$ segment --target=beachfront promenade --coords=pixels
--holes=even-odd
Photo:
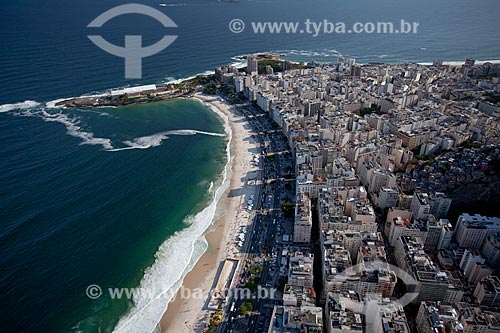
[[[216,109],[228,118],[232,135],[230,148],[231,152],[231,174],[229,187],[225,194],[218,204],[216,217],[212,227],[208,230],[205,236],[209,244],[209,249],[198,262],[192,271],[187,274],[183,282],[183,288],[201,289],[206,297],[202,299],[183,299],[176,297],[169,305],[159,325],[162,332],[201,332],[204,327],[211,312],[208,307],[210,303],[210,291],[219,286],[229,285],[233,286],[238,283],[251,247],[251,240],[255,226],[256,213],[259,208],[261,197],[263,158],[256,165],[255,156],[262,153],[257,133],[244,115],[236,107],[217,97],[196,94],[195,98]],[[238,260],[238,266],[233,274],[227,274],[228,270],[222,271],[221,265],[226,259]],[[244,228],[246,237],[242,243],[241,237]],[[249,199],[254,202],[253,208],[249,209]]]

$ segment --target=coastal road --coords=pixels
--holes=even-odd
[[[243,263],[248,260],[253,263],[263,259],[263,270],[260,277],[261,288],[278,288],[282,242],[282,236],[286,229],[280,206],[286,197],[289,201],[292,197],[292,187],[287,190],[285,176],[292,167],[291,154],[284,136],[279,132],[267,114],[249,104],[234,105],[246,118],[255,131],[265,157],[262,162],[262,177],[263,183],[260,189],[260,196],[255,198],[257,205],[249,241],[241,258]],[[247,321],[246,332],[264,332],[270,324],[270,316],[273,307],[278,301],[274,299],[253,299],[253,312]],[[236,305],[234,311],[226,311],[227,317],[223,326],[221,332],[232,332],[238,308],[245,300],[230,300],[228,306],[234,301]],[[240,280],[244,279],[247,273],[245,269],[238,272]],[[240,266],[244,269],[244,263]],[[241,331],[240,326],[237,331]]]
[[[233,281],[242,281],[247,273],[245,268],[247,261],[253,262],[257,256],[254,254],[258,253],[258,237],[263,234],[262,227],[262,212],[264,208],[262,199],[266,195],[262,193],[266,190],[267,185],[263,180],[267,180],[267,162],[265,158],[261,158],[259,162],[259,168],[256,179],[261,180],[258,185],[256,183],[255,200],[254,198],[255,205],[254,210],[251,211],[249,219],[252,221],[249,225],[247,233],[249,236],[241,249],[240,261]],[[233,329],[233,322],[234,318],[237,314],[239,306],[245,301],[232,298],[227,301],[225,310],[224,312],[225,316],[218,330],[220,332],[231,332]],[[259,129],[253,121],[254,121],[244,109],[236,105],[230,106],[237,110],[240,114],[244,115],[255,133],[255,137],[259,143],[261,150],[264,145],[262,138],[258,133]],[[232,288],[241,287],[233,284]]]

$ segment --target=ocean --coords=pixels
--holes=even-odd
[[[109,89],[178,80],[211,70],[216,66],[239,61],[237,56],[254,52],[277,52],[294,61],[334,61],[340,55],[356,58],[358,63],[377,62],[430,62],[434,60],[459,61],[469,58],[484,60],[500,60],[499,21],[500,4],[494,0],[453,0],[430,1],[362,0],[350,1],[244,0],[234,3],[213,0],[175,1],[138,1],[166,13],[179,27],[167,29],[167,34],[179,35],[177,40],[163,52],[143,60],[143,79],[124,80],[124,60],[102,52],[85,37],[97,31],[86,27],[98,14],[127,1],[107,0],[84,0],[76,2],[57,0],[4,0],[0,18],[0,185],[0,318],[3,332],[148,332],[164,311],[165,299],[146,303],[104,297],[94,300],[86,296],[86,287],[95,284],[103,288],[120,287],[141,287],[153,289],[158,297],[177,288],[181,279],[206,249],[206,243],[201,236],[212,220],[216,202],[227,183],[227,125],[221,117],[197,101],[180,100],[110,109],[64,109],[51,107],[57,99],[105,92]],[[318,21],[325,19],[349,23],[383,21],[419,21],[418,34],[396,35],[320,35],[316,38],[306,34],[254,34],[248,30],[252,21],[304,21],[308,18]],[[140,15],[128,15],[110,20],[97,32],[112,43],[123,43],[123,35],[143,35],[144,44],[153,44],[165,35],[165,28],[154,20]],[[247,30],[237,35],[229,32],[228,23],[237,18],[246,22]]]

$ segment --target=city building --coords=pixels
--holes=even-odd
[[[439,333],[450,332],[452,328],[457,328],[461,327],[459,320],[459,314],[457,309],[452,306],[441,304],[438,302],[424,302],[426,301],[420,303],[420,307],[416,319],[417,328],[419,333]]]
[[[257,56],[251,55],[247,57],[247,74],[253,76],[258,75],[258,61],[256,57]]]
[[[475,265],[478,264],[484,264],[485,260],[482,256],[478,250],[468,249],[466,249],[463,256],[459,266],[465,277],[465,278],[469,278]]]
[[[386,297],[375,296],[377,297],[366,298],[363,305],[367,312],[366,321],[366,328],[365,332],[384,333],[410,333],[411,331],[402,305],[396,301]],[[373,318],[370,314],[374,314]]]
[[[416,286],[407,286],[409,291],[419,293],[414,302],[427,301],[443,301],[446,297],[449,286],[449,282],[447,274],[439,270],[438,268],[424,250],[424,244],[420,238],[409,236],[401,236],[396,246],[395,253],[396,260],[399,268],[411,274],[416,281]]]
[[[471,271],[467,279],[470,284],[475,285],[485,277],[491,275],[493,272],[492,268],[488,265],[483,263],[475,262]]]
[[[480,281],[477,285],[474,291],[474,296],[479,304],[483,306],[494,307],[500,308],[500,279],[496,276],[487,276]]]
[[[418,192],[414,194],[413,199],[411,205],[411,209],[413,213],[413,219],[427,218],[430,213],[430,207],[429,200],[428,202],[429,197],[426,193],[422,193]]]
[[[459,320],[462,326],[459,332],[470,333],[474,333],[478,332],[485,333],[500,333],[500,313],[497,311],[493,311],[483,308],[478,307],[470,304],[464,303],[460,303],[457,305],[460,315]]]
[[[355,66],[355,61],[339,57],[339,64],[332,65],[312,62],[297,70],[292,63],[283,63],[284,72],[276,72],[267,67],[265,74],[258,75],[257,57],[249,57],[247,72],[254,76],[231,72],[221,76],[224,81],[232,84],[273,119],[279,131],[285,135],[295,163],[290,167],[295,176],[296,202],[293,235],[294,245],[310,246],[312,226],[312,202],[317,201],[320,234],[323,292],[319,299],[326,300],[324,328],[329,332],[411,332],[403,311],[391,297],[396,280],[387,263],[386,247],[378,230],[376,211],[387,209],[387,218],[384,230],[397,263],[415,279],[415,284],[407,285],[407,289],[418,293],[420,332],[459,333],[497,332],[497,318],[492,310],[466,305],[460,301],[470,299],[470,288],[491,275],[498,251],[496,232],[500,232],[500,219],[462,214],[455,229],[446,218],[451,204],[450,190],[486,176],[492,160],[500,155],[500,122],[497,116],[498,107],[486,98],[500,89],[498,78],[478,78],[481,73],[500,73],[500,65],[475,66],[470,60],[463,70],[447,66],[425,66],[413,64]],[[314,311],[306,310],[313,295],[313,256],[301,251],[283,249],[279,274],[287,281],[283,298],[284,306],[275,306],[270,332],[303,332],[320,330]],[[477,297],[485,304],[491,304],[491,286],[485,282],[476,287]],[[368,308],[374,309],[376,304],[378,317],[364,316]],[[269,135],[264,135],[263,149],[269,149]],[[375,300],[374,292],[388,297]],[[420,157],[409,149],[420,148]]]
[[[386,188],[382,187],[380,190],[378,198],[378,206],[382,209],[396,207],[398,202],[399,192],[396,190],[390,188]]]
[[[297,196],[295,211],[293,241],[296,243],[309,243],[311,239],[312,225],[312,219],[311,200],[308,195],[302,193]]]
[[[299,286],[311,288],[313,287],[314,278],[313,273],[313,269],[314,255],[310,253],[296,252],[291,255],[289,262],[290,262],[289,267],[288,284],[294,286]]]
[[[438,250],[444,250],[448,249],[452,240],[454,233],[454,229],[451,223],[446,219],[440,219],[440,222],[442,226],[440,238],[438,244]]]
[[[429,198],[430,209],[429,213],[433,215],[437,218],[446,218],[450,207],[452,202],[452,198],[447,198],[445,194],[441,192],[434,192],[436,193],[430,195]]]
[[[323,309],[319,307],[304,306],[300,307],[278,306],[274,306],[268,333],[301,333],[305,332],[310,333],[323,333]]]
[[[286,284],[284,288],[283,297],[283,306],[293,306],[297,307],[306,306],[315,306],[316,299],[316,295],[314,289],[309,287],[300,286],[294,285],[290,285]]]
[[[500,232],[496,232],[488,235],[484,244],[481,249],[481,253],[486,260],[489,265],[493,267],[500,267]]]
[[[341,293],[330,293],[327,305],[328,321],[326,325],[327,333],[364,333],[364,327],[365,323],[363,314],[354,312],[352,305],[354,303],[360,303],[361,301],[358,294],[353,291]]]
[[[500,218],[494,217],[487,217],[476,214],[471,216],[471,215],[465,213],[459,216],[455,233],[455,237],[457,242],[460,247],[466,248],[479,249],[486,240],[489,235],[500,231]]]

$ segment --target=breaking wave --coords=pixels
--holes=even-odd
[[[154,291],[155,295],[151,298],[139,298],[134,300],[134,306],[128,314],[121,318],[114,330],[115,333],[153,332],[159,323],[171,300],[182,284],[183,279],[194,267],[207,248],[207,242],[204,236],[205,231],[210,227],[216,215],[217,204],[229,186],[229,182],[231,178],[231,161],[230,148],[232,137],[228,117],[214,107],[210,108],[224,120],[225,134],[186,130],[169,131],[170,134],[157,133],[158,136],[169,135],[192,135],[199,134],[221,136],[227,136],[228,140],[226,148],[226,163],[221,177],[217,183],[215,192],[212,192],[213,182],[210,187],[209,192],[213,194],[213,198],[207,207],[195,215],[189,217],[185,220],[189,227],[177,233],[164,242],[160,247],[155,256],[155,263],[147,269],[140,283],[139,289]]]
[[[163,140],[169,139],[169,136],[175,135],[184,136],[201,134],[202,135],[224,137],[225,134],[214,133],[195,130],[185,129],[183,130],[176,130],[161,132],[148,136],[136,138],[131,141],[124,141],[123,143],[127,145],[127,147],[119,148],[107,149],[107,151],[115,152],[120,151],[136,149],[148,149],[148,148],[160,146]]]
[[[146,149],[160,146],[163,141],[174,135],[179,136],[202,135],[224,137],[226,134],[208,132],[191,129],[181,129],[165,131],[146,136],[136,138],[121,142],[127,147],[119,147],[115,146],[110,138],[97,137],[91,132],[84,130],[80,124],[80,119],[76,116],[72,117],[64,112],[63,108],[57,107],[55,105],[59,99],[45,104],[45,108],[38,108],[42,104],[34,101],[27,101],[20,103],[0,105],[0,113],[13,111],[15,115],[27,117],[38,117],[47,122],[55,122],[66,126],[67,134],[73,137],[81,139],[81,145],[101,145],[104,151],[115,152],[137,149]],[[106,113],[99,113],[102,115],[110,115]],[[58,112],[48,112],[48,110],[56,111]]]
[[[40,105],[40,103],[30,100],[26,100],[28,101],[20,102],[21,103],[8,104],[0,105],[0,113],[3,113],[15,110],[25,110],[29,109],[34,108]]]

